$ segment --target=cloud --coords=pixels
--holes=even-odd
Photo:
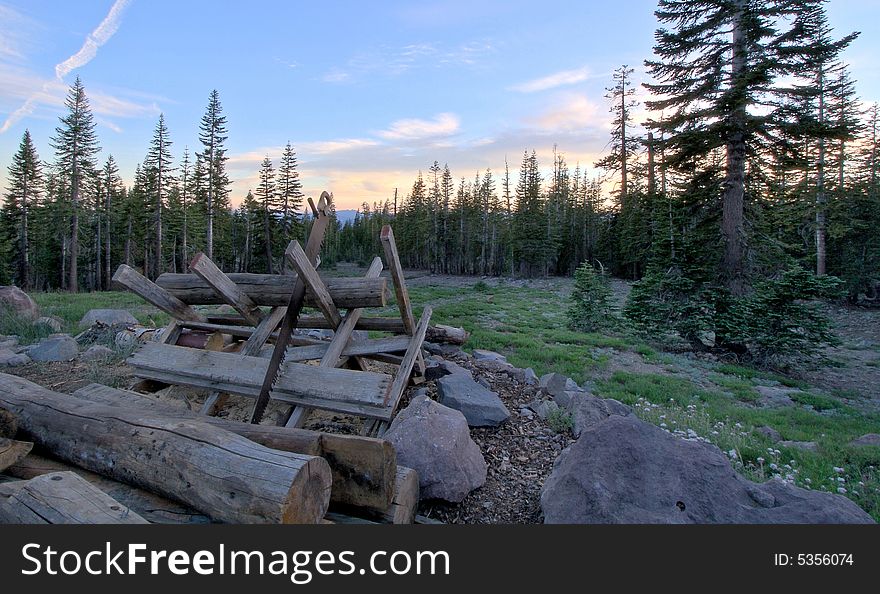
[[[379,136],[389,140],[419,140],[430,138],[449,136],[457,132],[460,126],[460,119],[453,113],[439,113],[433,120],[415,119],[403,119],[393,122],[389,129],[379,132]]]
[[[56,81],[45,81],[39,89],[31,94],[20,107],[13,111],[0,128],[0,134],[4,133],[17,122],[33,113],[39,103],[52,97],[52,88],[72,71],[90,62],[97,55],[97,50],[111,38],[119,28],[123,12],[130,0],[116,0],[107,15],[101,22],[96,29],[91,32],[78,52],[55,66]]]
[[[562,101],[551,107],[535,118],[530,121],[539,128],[545,131],[567,131],[588,128],[598,129],[604,127],[608,118],[604,110],[585,96],[580,94],[572,94],[564,97]]]
[[[351,78],[351,76],[348,72],[335,68],[322,76],[322,81],[329,83],[341,83],[348,82]]]
[[[531,80],[510,87],[510,89],[516,91],[524,93],[530,93],[548,90],[562,86],[574,84],[584,81],[591,77],[589,70],[586,66],[582,68],[557,72],[544,77]]]

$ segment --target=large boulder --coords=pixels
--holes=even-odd
[[[79,352],[78,346],[75,340],[67,334],[55,334],[45,339],[28,349],[27,353],[30,358],[35,361],[46,362],[70,361],[76,358]]]
[[[97,323],[100,323],[107,326],[118,325],[137,325],[138,321],[129,311],[121,309],[92,309],[83,316],[79,323],[79,327],[84,328],[90,327]]]
[[[501,363],[507,363],[506,357],[496,352],[487,350],[479,349],[474,349],[472,354],[476,361],[493,361]]]
[[[590,524],[595,523],[664,523],[673,524],[696,523],[873,523],[872,517],[844,496],[801,489],[777,479],[763,484],[754,483],[737,474],[723,453],[715,446],[705,442],[678,438],[631,415],[624,417],[614,415],[584,431],[578,440],[561,454],[543,488],[541,502],[546,523]]]
[[[454,373],[440,378],[437,383],[438,399],[443,405],[461,412],[471,427],[498,426],[509,418],[510,413],[496,393],[478,383],[468,374]]]
[[[591,427],[603,421],[612,415],[627,416],[632,413],[632,408],[614,399],[607,399],[595,396],[589,393],[582,393],[574,398],[570,408],[573,418],[573,425],[572,432],[575,438]]]
[[[40,317],[38,305],[23,291],[17,287],[11,285],[9,286],[0,286],[0,307],[4,306],[20,316],[32,321]]]
[[[6,348],[0,348],[0,368],[7,367],[15,367],[29,363],[31,360],[26,354],[18,354],[11,350]]]
[[[384,437],[396,448],[398,464],[417,470],[419,478],[421,498],[426,499],[441,499],[452,502],[461,502],[467,494],[486,483],[487,465],[479,448],[471,438],[466,420],[460,412],[444,406],[423,395],[415,396],[407,407],[398,413]]]
[[[861,436],[851,441],[849,445],[856,447],[866,447],[871,446],[880,447],[880,434],[874,433],[870,433]]]
[[[540,379],[540,386],[544,392],[551,396],[555,399],[559,398],[567,401],[566,391],[575,392],[580,390],[580,386],[570,378],[562,374],[556,373],[549,373],[544,375]],[[561,402],[557,402],[561,406],[568,407]]]

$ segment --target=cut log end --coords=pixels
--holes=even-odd
[[[320,523],[327,511],[331,494],[332,476],[330,468],[326,461],[320,458],[312,458],[304,465],[296,476],[291,486],[281,514],[281,521],[285,524],[311,524]]]
[[[0,438],[14,438],[17,432],[18,424],[16,416],[10,411],[4,408],[0,408]]]

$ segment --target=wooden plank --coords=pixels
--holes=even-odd
[[[203,421],[235,433],[272,449],[324,457],[329,462],[333,477],[332,502],[380,510],[387,508],[393,497],[396,468],[396,453],[388,441],[266,425],[256,425],[209,417],[197,417],[194,413],[154,397],[96,384],[90,384],[73,392],[74,397],[111,406],[143,408],[161,414],[184,419],[198,418]]]
[[[320,276],[338,308],[367,307],[384,307],[387,303],[388,283],[386,278],[366,279],[359,277],[334,277]],[[254,303],[259,306],[286,306],[298,278],[296,274],[275,275],[244,273],[227,273],[226,276]],[[166,273],[156,278],[156,284],[184,303],[192,305],[220,305],[226,302],[216,294],[209,284],[194,274]],[[315,306],[314,296],[307,290],[304,303],[311,307]]]
[[[392,229],[390,225],[384,225],[381,231],[380,237],[386,257],[387,265],[392,277],[398,306],[404,326],[405,333],[411,336],[415,330],[415,322],[401,264]]]
[[[146,520],[73,472],[55,472],[24,481],[0,485],[0,523],[19,524],[148,524]]]
[[[205,388],[253,397],[258,396],[269,361],[260,357],[242,357],[234,353],[203,351],[147,342],[127,360],[137,376],[163,382]],[[374,418],[389,419],[391,414],[384,402],[391,385],[391,377],[386,374],[327,368],[285,361],[271,394],[272,398],[284,402]]]
[[[116,283],[136,294],[162,311],[167,313],[176,319],[183,320],[205,321],[204,317],[199,314],[188,305],[148,279],[129,266],[121,264],[111,280]]]
[[[210,424],[189,419],[176,419],[141,409],[132,410],[87,402],[52,392],[16,376],[0,374],[0,404],[18,415],[22,435],[64,461],[182,502],[220,521],[239,523],[315,523],[322,519],[330,502],[331,470],[323,458],[274,450]],[[181,347],[154,345],[174,349]]]
[[[211,287],[224,302],[231,306],[253,325],[258,325],[263,316],[258,306],[225,274],[202,252],[198,252],[190,263],[190,269]]]
[[[28,455],[33,446],[33,443],[13,440],[8,438],[0,437],[0,472],[4,472],[8,467],[12,466]]]
[[[292,240],[285,252],[285,256],[297,272],[298,276],[313,295],[317,306],[334,330],[341,324],[341,316],[326,287],[314,268],[309,258],[298,241]]]
[[[31,453],[17,464],[7,469],[6,473],[11,476],[26,480],[54,472],[73,472],[149,522],[161,524],[207,524],[212,522],[209,517],[181,504],[139,488],[119,482],[57,460]]]
[[[394,381],[387,396],[386,403],[395,408],[401,397],[405,388],[409,381],[409,377],[418,358],[421,354],[421,349],[424,338],[432,313],[432,308],[429,306],[425,306],[414,335],[395,376]]]
[[[380,339],[371,339],[350,343],[344,347],[342,351],[337,357],[365,356],[390,353],[403,352],[407,349],[411,339],[403,336]],[[325,357],[332,343],[315,341],[319,343],[308,346],[292,347],[288,349],[285,361],[298,361],[319,360]]]

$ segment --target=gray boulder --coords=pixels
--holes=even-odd
[[[479,384],[469,374],[455,373],[440,378],[437,383],[438,399],[443,405],[461,412],[467,420],[468,425],[476,427],[489,426],[496,426],[509,419],[510,413],[496,393]]]
[[[559,408],[558,404],[555,401],[539,397],[528,404],[528,409],[532,410],[536,414],[543,420],[546,420],[551,413]]]
[[[33,322],[33,326],[39,326],[41,325],[50,328],[53,332],[58,333],[63,329],[62,322],[57,318],[44,316],[37,319]]]
[[[799,392],[799,390],[790,388],[775,386],[764,386],[760,385],[754,387],[760,396],[758,402],[759,406],[767,408],[775,408],[790,407],[796,404],[789,395]]]
[[[524,382],[528,385],[538,385],[540,380],[539,379],[535,372],[532,368],[526,368],[524,371]]]
[[[546,393],[555,398],[559,397],[565,399],[565,391],[580,391],[578,384],[568,377],[558,373],[550,373],[540,377],[540,386]],[[562,406],[562,402],[558,403]]]
[[[880,434],[873,433],[869,434],[866,434],[855,439],[851,441],[849,445],[857,447],[862,447],[871,446],[880,447]]]
[[[111,349],[102,345],[93,345],[80,355],[80,359],[88,361],[105,360],[113,357],[116,353]]]
[[[782,441],[782,437],[780,433],[772,427],[767,426],[763,426],[756,429],[756,432],[768,438],[771,442],[776,443]]]
[[[494,361],[502,363],[507,363],[506,357],[496,352],[480,349],[474,349],[472,354],[475,360],[480,361]]]
[[[32,360],[25,354],[18,354],[6,348],[0,348],[0,368],[7,367],[15,367],[29,363]]]
[[[571,409],[573,417],[573,425],[572,432],[574,437],[578,437],[586,430],[612,415],[627,416],[632,413],[632,408],[615,400],[598,397],[588,393],[582,393],[573,402]]]
[[[79,323],[79,328],[87,328],[92,326],[97,323],[100,323],[107,326],[118,325],[137,325],[138,321],[129,311],[121,309],[92,309],[83,316]]]
[[[55,334],[45,339],[38,344],[31,347],[27,353],[30,358],[35,361],[46,362],[71,361],[77,357],[79,350],[76,341],[68,335],[64,334]]]
[[[595,523],[666,523],[670,524],[701,523],[874,523],[872,517],[844,496],[802,489],[779,480],[761,484],[751,482],[736,473],[725,456],[716,446],[700,441],[680,439],[631,415],[624,417],[613,415],[582,433],[579,439],[561,454],[543,488],[541,502],[546,523],[590,524]]]
[[[36,320],[39,316],[39,308],[30,296],[16,286],[0,286],[0,307],[4,306],[20,316],[31,321]]]
[[[801,450],[814,452],[818,452],[819,448],[817,442],[809,441],[787,441],[783,440],[778,442],[777,445],[784,447]]]
[[[444,406],[424,396],[416,396],[406,408],[399,412],[384,437],[396,448],[398,464],[417,470],[420,483],[420,496],[424,499],[441,499],[452,502],[461,502],[469,492],[484,485],[487,475],[487,465],[477,444],[471,439],[467,422],[460,412]]]

